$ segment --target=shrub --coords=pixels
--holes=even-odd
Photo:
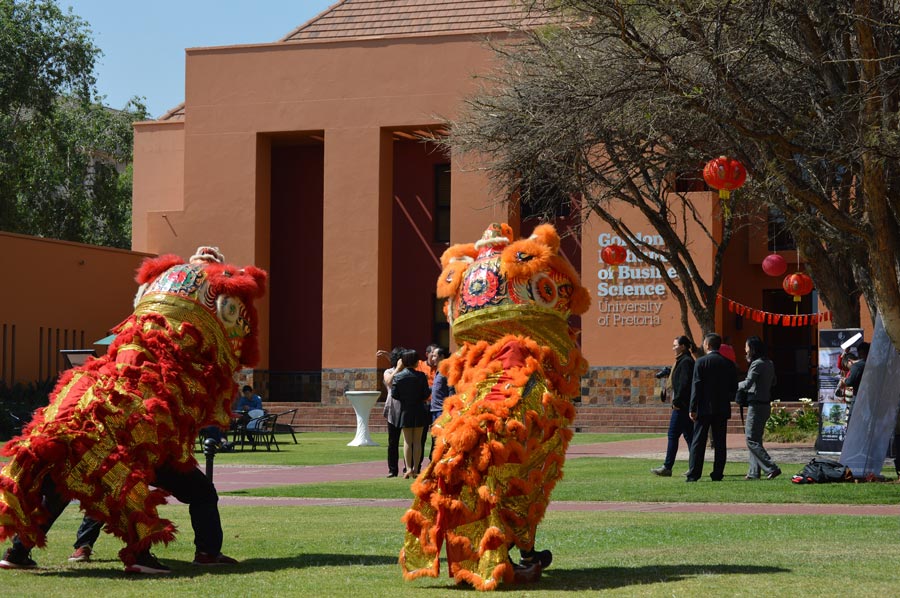
[[[780,404],[779,400],[773,401],[771,415],[766,424],[766,439],[775,442],[802,442],[815,440],[819,429],[819,417],[818,410],[811,399],[800,399],[801,404],[799,408],[789,410]]]

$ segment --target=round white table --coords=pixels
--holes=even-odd
[[[370,434],[368,424],[371,410],[377,401],[381,394],[379,391],[345,391],[345,395],[353,406],[356,416],[357,426],[355,438],[346,446],[379,446],[379,444],[372,440]]]

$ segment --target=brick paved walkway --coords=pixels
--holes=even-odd
[[[832,515],[900,515],[900,505],[773,504],[735,503],[694,503],[555,501],[548,507],[553,511],[612,511],[668,513],[720,513],[777,515],[792,514]],[[219,492],[227,492],[269,486],[374,479],[386,475],[384,461],[376,461],[326,466],[252,466],[220,465],[215,467],[214,478]],[[412,499],[330,499],[226,496],[220,496],[220,505],[316,506],[355,506],[406,509],[410,504]],[[662,462],[666,446],[666,438],[651,439],[570,446],[567,458],[604,456],[656,459]],[[804,463],[816,455],[811,445],[772,444],[766,446],[776,462],[793,463]],[[729,462],[747,462],[747,452],[742,435],[729,435]],[[686,450],[682,444],[678,455],[686,460]],[[793,472],[785,471],[782,479],[786,480]]]

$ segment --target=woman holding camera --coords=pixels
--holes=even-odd
[[[765,427],[771,412],[771,392],[776,380],[774,365],[766,356],[766,346],[758,336],[750,336],[745,343],[746,358],[750,365],[746,378],[738,384],[738,402],[747,405],[748,411],[745,423],[746,442],[749,453],[749,469],[745,479],[750,480],[759,479],[762,471],[767,479],[773,479],[782,473],[763,446],[763,438]]]
[[[683,436],[689,448],[693,434],[693,423],[689,415],[689,410],[694,361],[691,355],[691,341],[685,336],[681,336],[673,340],[673,351],[675,355],[675,363],[668,375],[666,390],[671,393],[672,407],[668,432],[668,444],[664,464],[660,467],[651,469],[652,474],[670,478],[678,449],[679,437]]]

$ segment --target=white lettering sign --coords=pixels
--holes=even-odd
[[[668,289],[663,282],[663,273],[657,266],[649,265],[631,251],[627,250],[625,263],[618,266],[608,266],[602,260],[601,253],[603,248],[611,244],[627,245],[619,236],[609,233],[601,233],[598,237],[598,261],[603,267],[598,270],[598,280],[597,293],[600,315],[598,325],[608,327],[658,326],[662,323],[660,315],[664,305],[664,301],[668,299]],[[634,237],[652,247],[664,247],[662,236],[637,232]],[[663,262],[667,261],[664,256],[654,251],[645,249],[644,253],[650,258]],[[678,278],[674,268],[665,268],[665,274],[670,279]]]

